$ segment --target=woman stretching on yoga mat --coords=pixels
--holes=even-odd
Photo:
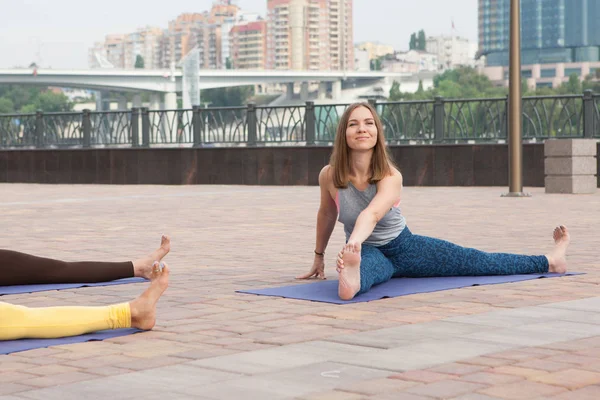
[[[155,323],[156,303],[168,286],[169,270],[168,265],[155,262],[148,275],[151,280],[150,287],[146,289],[142,295],[130,302],[96,307],[74,306],[32,308],[0,302],[0,340],[12,340],[29,338],[36,339],[43,339],[73,336],[104,330],[134,327],[139,329],[146,330],[152,329]]]
[[[387,151],[381,122],[374,108],[369,103],[357,103],[348,107],[342,116],[338,127],[330,164],[324,167],[319,174],[321,198],[317,219],[315,257],[311,270],[297,279],[316,277],[324,280],[324,253],[337,219],[344,225],[346,244],[338,254],[336,264],[339,277],[338,296],[344,300],[350,300],[358,294],[366,292],[373,286],[387,281],[393,277],[428,277],[451,276],[502,275],[554,272],[566,273],[566,251],[571,237],[566,227],[560,226],[554,230],[555,247],[550,254],[543,256],[533,256],[499,253],[488,253],[474,249],[462,247],[443,240],[411,234],[399,207],[402,189],[402,176],[391,161]]]
[[[161,261],[170,250],[170,238],[163,234],[160,247],[146,257],[135,261],[119,262],[102,262],[96,261],[74,262],[66,262],[58,260],[38,257],[24,253],[0,249],[0,286],[39,284],[82,283],[88,283],[105,282],[123,278],[136,277],[150,278],[152,271],[152,266],[155,261]]]

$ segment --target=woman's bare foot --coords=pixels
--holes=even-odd
[[[343,300],[350,300],[360,291],[360,266],[361,256],[360,252],[345,251],[342,257],[343,261],[343,268],[339,269],[339,277],[338,296]]]
[[[170,238],[166,235],[162,235],[161,240],[161,244],[159,248],[149,255],[147,257],[139,259],[133,262],[134,270],[134,277],[142,277],[146,279],[151,279],[153,262],[157,261],[159,262],[170,252]]]
[[[550,254],[546,256],[549,262],[549,272],[558,273],[565,273],[567,270],[566,251],[570,242],[570,235],[567,228],[562,225],[554,229],[553,236],[555,243],[555,248]]]
[[[152,273],[150,287],[145,290],[144,293],[130,303],[131,317],[131,325],[132,327],[144,330],[149,330],[153,328],[155,324],[156,306],[158,300],[167,288],[168,287],[169,273],[169,267],[165,264],[162,270],[155,268]]]

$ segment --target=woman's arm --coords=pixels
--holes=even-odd
[[[321,196],[319,209],[317,215],[316,238],[316,242],[315,251],[319,253],[324,253],[336,223],[338,213],[337,206],[331,194],[330,189],[332,181],[330,167],[326,166],[321,171],[319,175],[319,181]]]
[[[402,176],[399,171],[394,171],[393,174],[381,180],[377,186],[377,193],[370,203],[368,207],[360,213],[357,219],[352,233],[348,241],[348,245],[361,245],[372,233],[376,225],[397,202],[400,198],[402,189]],[[357,251],[361,250],[358,247]]]
[[[318,278],[324,279],[324,253],[333,231],[336,223],[338,213],[336,204],[330,192],[332,181],[330,166],[325,166],[321,171],[319,175],[320,197],[320,206],[317,214],[316,235],[316,242],[314,251],[322,254],[315,254],[313,265],[310,271],[306,274],[296,277],[299,279],[306,279],[314,276]]]

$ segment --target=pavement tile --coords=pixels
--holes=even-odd
[[[368,398],[364,395],[342,391],[333,390],[312,394],[304,396],[296,397],[295,400],[364,400]]]
[[[478,384],[455,380],[443,380],[418,386],[416,387],[407,389],[406,392],[412,393],[414,394],[428,396],[436,398],[449,398],[459,396],[459,395],[475,391],[486,387],[486,385]]]
[[[27,380],[36,377],[36,375],[32,375],[28,373],[22,372],[9,371],[7,372],[3,372],[0,376],[0,384],[11,383],[26,383]]]
[[[33,378],[27,381],[27,384],[32,386],[39,387],[43,387],[58,386],[76,382],[84,381],[94,379],[98,376],[82,372],[74,371],[76,372],[66,372],[53,375],[50,375]]]
[[[532,369],[536,369],[551,372],[559,371],[569,369],[574,365],[568,363],[556,362],[548,361],[544,359],[536,359],[534,360],[530,360],[523,362],[516,363],[512,366]]]
[[[66,365],[45,365],[43,366],[39,366],[28,369],[27,372],[36,375],[43,376],[47,376],[79,371],[79,368],[73,367]]]
[[[398,379],[410,381],[429,383],[444,380],[452,379],[455,376],[448,374],[440,373],[427,370],[411,370],[413,371],[408,371],[398,374],[390,376],[389,378],[394,379]]]
[[[493,385],[505,383],[515,382],[524,379],[518,376],[499,373],[493,370],[489,372],[479,372],[472,374],[464,375],[460,377],[460,381],[461,380],[469,382]]]
[[[404,380],[381,378],[380,379],[370,380],[365,380],[351,384],[340,389],[346,392],[355,393],[366,395],[375,395],[395,392],[402,391],[408,388],[421,385],[419,382],[412,382]]]
[[[459,376],[469,374],[480,371],[488,370],[490,366],[478,364],[467,364],[460,362],[462,363],[450,363],[441,365],[428,369],[428,371],[436,372],[444,374],[455,375]]]
[[[449,399],[452,400],[502,400],[502,399],[498,397],[494,397],[482,394],[476,393],[470,393],[463,395]]]
[[[596,385],[600,384],[600,373],[592,372],[579,369],[568,369],[566,370],[535,376],[529,379],[539,382],[564,387],[571,390],[580,388],[585,386]]]
[[[305,365],[289,369],[282,368],[275,372],[265,373],[257,375],[228,380],[226,384],[210,384],[203,387],[202,396],[218,399],[226,397],[245,396],[252,398],[264,398],[252,396],[260,395],[268,398],[297,397],[320,392],[327,390],[340,389],[354,383],[358,380],[368,380],[387,377],[390,373],[386,371],[328,362]]]
[[[479,357],[475,357],[461,360],[461,363],[469,364],[478,365],[489,367],[498,367],[513,364],[516,362],[513,360],[503,359],[486,356],[481,356]]]
[[[592,386],[588,386],[583,388],[561,393],[561,394],[548,398],[554,400],[596,400],[600,398],[600,386],[594,385]]]
[[[8,382],[10,383],[2,383],[2,385],[0,385],[0,395],[14,394],[17,393],[24,392],[30,389],[32,389],[32,386],[25,385],[20,383],[12,383]]]
[[[505,399],[512,400],[543,398],[547,398],[553,395],[565,392],[567,389],[556,386],[533,382],[532,382],[526,380],[513,383],[503,384],[494,386],[477,391],[480,393]]]
[[[543,375],[548,374],[548,371],[536,369],[526,368],[516,366],[512,365],[502,366],[494,368],[491,371],[498,373],[503,374],[513,375],[523,377],[528,379],[539,375]]]

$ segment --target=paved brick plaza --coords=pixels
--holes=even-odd
[[[551,248],[552,227],[563,222],[572,230],[570,269],[587,275],[469,288],[408,296],[350,305],[335,305],[234,293],[238,289],[296,283],[292,277],[306,271],[312,262],[315,217],[318,205],[318,187],[185,186],[93,186],[0,184],[0,247],[70,260],[89,259],[123,260],[141,256],[157,246],[162,232],[172,236],[172,251],[166,260],[172,268],[171,285],[159,303],[158,323],[154,331],[97,342],[68,345],[0,356],[0,400],[17,399],[287,399],[537,399],[600,399],[600,256],[598,250],[600,234],[600,195],[546,195],[541,188],[528,189],[534,197],[521,199],[499,197],[507,188],[405,188],[402,208],[412,232],[446,239],[483,250],[542,254]],[[0,297],[1,301],[32,306],[111,303],[129,300],[141,292],[146,283]],[[338,224],[326,254],[328,278],[335,279],[334,256],[343,243],[343,231]]]

